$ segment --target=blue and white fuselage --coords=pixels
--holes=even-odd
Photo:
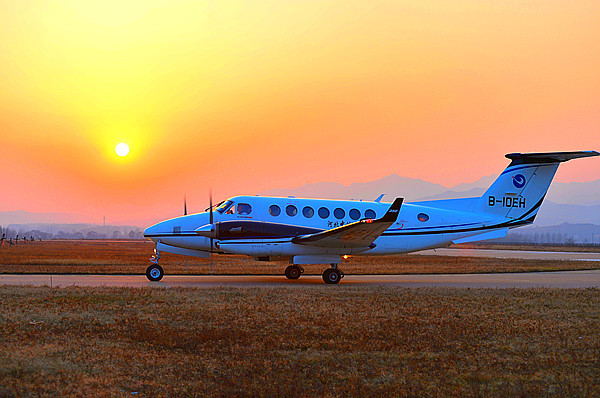
[[[208,257],[210,253],[239,254],[265,259],[275,256],[289,257],[292,264],[286,271],[288,278],[295,279],[301,275],[301,264],[331,263],[333,268],[326,271],[323,276],[326,283],[337,283],[343,275],[337,268],[343,255],[385,255],[405,253],[457,243],[504,237],[509,229],[532,223],[540,207],[557,168],[561,162],[580,157],[597,156],[597,151],[565,152],[506,155],[513,161],[485,193],[482,197],[405,203],[399,197],[393,204],[369,201],[314,199],[287,197],[243,196],[233,197],[206,212],[179,217],[161,222],[146,229],[143,236],[157,243],[157,255],[147,274],[152,281],[162,278],[162,269],[156,264],[161,251],[204,257]],[[155,279],[151,274],[151,267],[159,267],[154,272]]]

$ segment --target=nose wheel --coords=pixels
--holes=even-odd
[[[164,274],[164,271],[160,265],[156,264],[152,264],[147,268],[146,273],[147,278],[151,281],[159,281],[163,278]]]

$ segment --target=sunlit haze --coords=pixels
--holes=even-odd
[[[251,1],[35,1],[24,0],[0,2],[0,211],[16,210],[81,213],[102,222],[163,218],[180,214],[185,193],[189,211],[204,210],[211,186],[217,201],[229,196],[326,181],[348,184],[379,179],[392,173],[450,186],[500,172],[509,162],[503,155],[510,152],[600,150],[600,1],[531,1]],[[562,182],[600,180],[600,160],[596,158],[563,164],[555,180]],[[116,156],[116,144],[127,143],[132,151],[125,157]]]

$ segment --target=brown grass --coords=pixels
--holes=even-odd
[[[146,241],[99,241],[49,241],[21,244],[17,246],[0,248],[0,273],[28,273],[143,274],[153,253],[154,244]],[[478,273],[572,270],[600,268],[600,262],[540,260],[524,260],[485,258],[413,255],[401,255],[378,257],[351,257],[343,261],[341,267],[345,273],[350,274]],[[267,262],[256,262],[252,257],[239,256],[213,255],[214,274],[282,274],[288,264],[286,260]],[[167,274],[210,274],[210,260],[164,253],[160,261]],[[327,265],[305,265],[306,274],[321,274]]]
[[[503,289],[412,289],[389,287],[320,286],[289,288],[223,288],[207,289],[49,288],[0,286],[0,396],[306,396],[598,396],[600,392],[600,299],[599,290]]]

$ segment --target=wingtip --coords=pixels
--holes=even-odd
[[[394,200],[394,201],[386,213],[380,220],[382,222],[395,222],[399,214],[404,198],[399,197]]]

